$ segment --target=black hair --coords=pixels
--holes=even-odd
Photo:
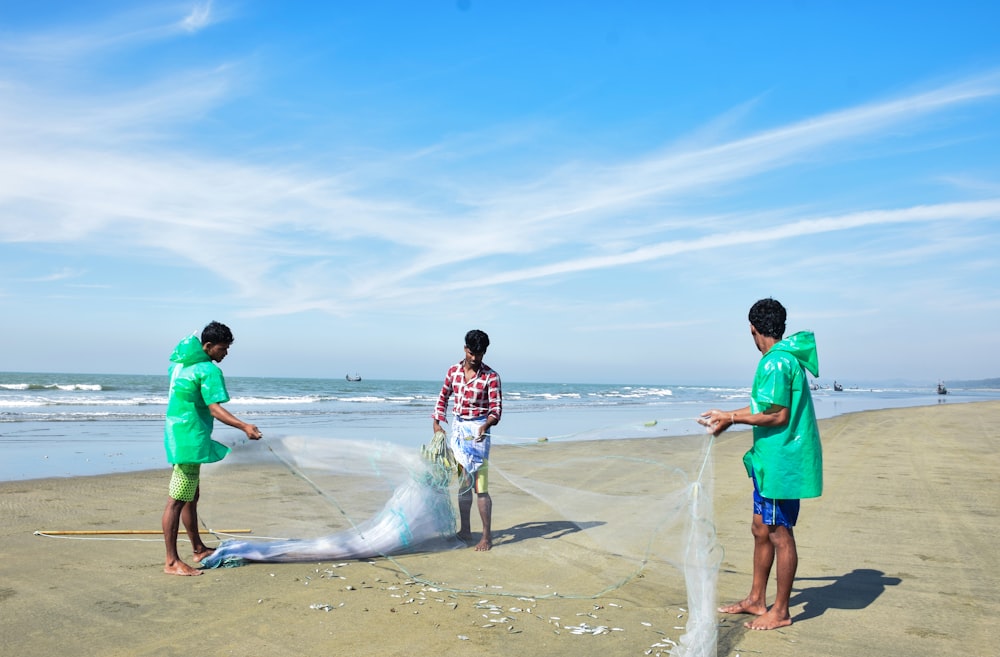
[[[201,341],[203,345],[208,343],[219,344],[219,343],[230,344],[234,341],[233,335],[228,326],[216,321],[211,321],[203,330],[201,336]]]
[[[750,309],[748,319],[757,332],[767,337],[781,339],[785,333],[787,312],[780,302],[772,298],[765,298],[757,301]]]
[[[469,331],[465,336],[465,346],[472,352],[476,354],[481,354],[485,353],[490,343],[488,335],[481,330],[475,329]]]

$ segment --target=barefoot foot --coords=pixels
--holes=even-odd
[[[772,610],[750,621],[744,622],[744,627],[754,630],[771,630],[792,625],[792,620],[788,614],[777,614]]]
[[[483,537],[475,547],[475,551],[487,551],[491,550],[492,546],[492,542],[490,539]]]
[[[201,550],[193,552],[193,558],[194,562],[199,563],[204,559],[214,553],[215,549],[205,546]]]
[[[759,616],[763,615],[768,611],[765,605],[753,602],[747,599],[717,608],[720,613],[731,614],[751,614]]]
[[[182,561],[178,560],[172,563],[167,563],[164,568],[164,573],[173,575],[188,576],[199,576],[203,574],[203,571],[193,568]]]

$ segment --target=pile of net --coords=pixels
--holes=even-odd
[[[283,439],[268,445],[268,450],[312,486],[346,517],[348,528],[323,537],[263,541],[249,540],[226,540],[200,564],[204,568],[235,567],[251,562],[301,562],[379,557],[459,547],[461,543],[455,538],[456,518],[449,487],[454,477],[454,467],[441,432],[422,450],[420,459],[411,458],[404,452],[391,445],[377,446],[362,445],[341,441],[308,441],[301,439]],[[400,481],[380,511],[373,516],[356,524],[339,502],[317,484],[318,474],[309,475],[311,469],[328,474],[333,470],[352,471],[366,467],[377,481],[383,481],[389,470],[393,470]]]

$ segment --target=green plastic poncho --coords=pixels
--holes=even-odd
[[[179,342],[171,356],[170,389],[166,413],[165,446],[168,462],[172,464],[185,463],[210,463],[222,460],[231,451],[228,447],[211,439],[214,420],[208,408],[210,404],[228,402],[229,398],[222,372],[203,350],[199,336],[193,335]]]
[[[814,334],[804,331],[792,335],[776,343],[761,359],[758,365],[751,393],[750,407],[753,414],[761,413],[774,405],[789,408],[789,422],[783,427],[753,427],[753,447],[745,454],[744,461],[748,474],[756,477],[758,489],[763,497],[775,499],[797,499],[819,497],[822,492],[822,448],[811,395],[805,370],[818,377],[818,362]]]

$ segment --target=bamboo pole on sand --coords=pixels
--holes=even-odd
[[[158,529],[152,530],[132,530],[126,529],[124,530],[35,530],[34,535],[50,535],[54,536],[75,535],[160,535],[164,532]],[[253,529],[203,529],[202,531],[206,533],[233,534],[247,534],[252,533]]]

